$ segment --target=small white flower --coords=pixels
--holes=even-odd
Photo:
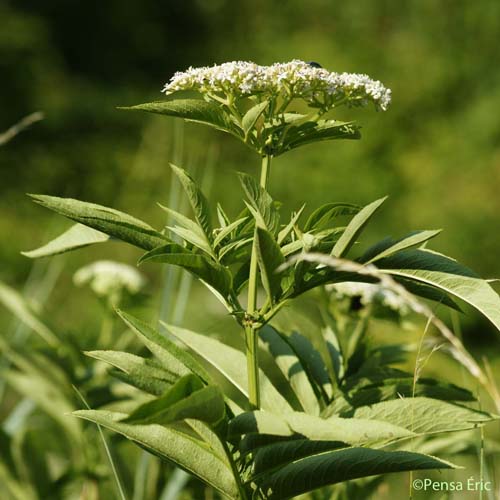
[[[136,269],[131,266],[113,261],[101,260],[88,265],[81,268],[74,274],[73,279],[75,285],[80,286],[89,285],[93,292],[100,297],[111,297],[121,293],[123,291],[127,291],[130,295],[134,295],[140,292],[145,285],[145,280],[141,274]]]
[[[299,60],[294,60],[286,63],[276,63],[270,66],[261,66],[252,62],[238,61],[229,62],[210,67],[190,68],[183,72],[177,72],[165,86],[163,90],[167,95],[184,90],[195,90],[207,96],[227,96],[246,97],[252,95],[260,95],[266,97],[300,98],[311,104],[328,110],[338,104],[357,105],[365,105],[372,101],[378,109],[386,110],[391,100],[391,91],[380,82],[374,80],[363,74],[335,73]]]

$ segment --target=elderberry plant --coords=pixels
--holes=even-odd
[[[187,470],[228,498],[288,498],[329,485],[394,472],[455,467],[449,462],[405,448],[410,440],[426,443],[436,433],[473,429],[496,417],[469,407],[473,394],[454,385],[414,376],[394,367],[404,351],[366,344],[370,307],[353,315],[339,314],[340,300],[333,284],[358,283],[379,284],[378,296],[430,317],[429,309],[414,298],[419,297],[458,309],[457,300],[468,302],[500,328],[500,298],[486,281],[452,259],[427,249],[425,245],[440,231],[418,231],[396,240],[387,237],[357,256],[354,245],[385,197],[365,206],[334,201],[315,209],[303,223],[304,206],[284,220],[268,189],[272,159],[296,148],[319,141],[360,138],[359,126],[352,122],[342,122],[326,116],[340,106],[368,106],[385,111],[390,103],[391,91],[365,75],[330,72],[318,65],[295,60],[264,67],[250,62],[233,62],[176,73],[164,88],[170,99],[124,108],[162,114],[209,126],[232,135],[259,155],[261,166],[259,179],[240,172],[239,178],[246,200],[237,218],[230,218],[219,204],[216,208],[217,225],[210,204],[194,181],[182,167],[171,165],[191,204],[193,219],[163,206],[175,224],[159,230],[127,214],[95,204],[43,195],[32,195],[35,201],[77,222],[57,239],[25,255],[38,258],[117,238],[146,251],[138,261],[181,266],[205,284],[241,326],[245,353],[207,336],[171,325],[164,325],[170,336],[162,335],[147,324],[122,311],[117,313],[153,354],[154,360],[112,350],[89,352],[90,356],[111,364],[118,378],[142,391],[142,399],[129,414],[89,409],[74,414],[120,433],[141,446]],[[307,336],[285,326],[278,329],[275,319],[284,305],[310,290],[319,291],[323,305],[322,350],[313,345]],[[491,381],[446,326],[432,316],[433,321],[452,346],[454,355],[488,390]],[[259,363],[259,350],[268,352],[287,387],[278,391],[278,383]],[[225,392],[216,377],[224,379],[233,390]],[[197,93],[197,98],[179,97],[185,91]],[[376,484],[367,479],[358,489]]]

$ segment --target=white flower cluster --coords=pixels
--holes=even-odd
[[[131,295],[137,294],[145,286],[145,280],[141,274],[134,268],[128,265],[112,261],[100,260],[81,268],[74,274],[73,281],[78,286],[89,285],[94,293],[100,297],[110,297],[125,290]]]
[[[261,66],[251,62],[235,61],[209,67],[191,68],[183,72],[177,72],[165,86],[163,90],[167,95],[183,90],[194,90],[203,94],[244,96],[257,95],[282,96],[286,98],[303,98],[310,104],[322,105],[324,107],[331,107],[338,103],[344,103],[354,105],[366,105],[371,100],[379,109],[386,110],[391,100],[391,90],[386,88],[381,82],[373,80],[365,74],[336,73],[300,60],[295,60],[285,63],[276,63],[270,66]]]
[[[402,316],[407,315],[410,311],[410,307],[404,299],[391,290],[379,284],[374,284],[354,282],[346,282],[332,285],[328,288],[335,291],[340,297],[360,297],[361,302],[364,306],[374,303],[382,306],[397,312]]]

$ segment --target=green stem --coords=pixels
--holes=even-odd
[[[248,384],[249,399],[251,406],[256,409],[260,408],[260,395],[259,376],[258,353],[258,328],[255,328],[252,319],[257,308],[257,290],[258,268],[256,242],[256,227],[255,231],[250,264],[248,292],[247,314],[248,316],[245,328],[247,364]],[[271,160],[271,155],[265,155],[262,159],[260,186],[266,190],[269,175]]]
[[[247,367],[249,400],[250,404],[253,409],[260,409],[260,390],[259,381],[258,364],[257,347],[258,331],[251,326],[245,326],[246,347]]]
[[[260,180],[260,184],[263,189],[267,189],[267,185],[269,174],[271,163],[271,158],[273,158],[269,155],[265,155],[262,159],[261,174]]]

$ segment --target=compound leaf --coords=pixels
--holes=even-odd
[[[179,430],[154,424],[146,425],[133,425],[122,422],[128,415],[127,414],[104,411],[86,410],[81,410],[72,413],[77,417],[88,420],[120,434],[150,451],[156,455],[173,462],[183,469],[193,474],[229,498],[238,498],[238,488],[226,457],[221,457],[205,442]]]

